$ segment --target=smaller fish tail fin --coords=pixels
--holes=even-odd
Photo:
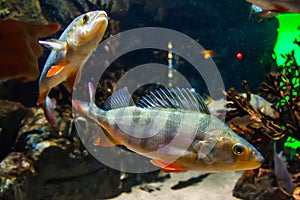
[[[53,127],[56,126],[55,112],[54,111],[56,107],[55,103],[47,96],[49,92],[50,91],[45,91],[47,92],[40,92],[40,94],[37,101],[37,106],[41,106],[41,104],[44,111],[44,114],[47,120]]]
[[[44,114],[47,120],[53,127],[56,126],[55,110],[56,106],[54,102],[47,96],[44,101],[43,106]]]

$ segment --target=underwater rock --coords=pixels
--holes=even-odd
[[[20,191],[19,195],[24,199],[48,199],[52,198],[67,199],[81,199],[106,198],[120,193],[119,184],[120,186],[120,172],[106,167],[90,155],[81,143],[78,137],[71,118],[67,116],[60,117],[59,123],[57,128],[51,127],[45,119],[41,108],[31,108],[21,123],[22,126],[19,131],[15,146],[16,150],[25,152],[26,158],[30,160],[34,165],[33,173],[25,177],[21,174],[15,177],[15,183],[19,183]],[[10,174],[10,170],[6,170],[6,174]]]
[[[24,195],[24,194],[23,190],[28,191],[30,184],[26,183],[29,181],[30,177],[32,177],[35,171],[34,169],[33,162],[24,155],[24,153],[18,152],[11,152],[0,164],[0,198],[8,200],[13,199],[23,199]]]
[[[23,121],[10,118],[5,118],[5,120],[9,120],[16,123],[13,127],[21,127],[18,132],[16,129],[12,130],[16,133],[15,151],[20,151],[10,153],[0,164],[0,174],[1,186],[0,199],[50,199],[54,198],[67,199],[82,199],[87,197],[100,198],[105,198],[120,193],[120,172],[109,168],[105,166],[91,156],[81,144],[74,128],[70,117],[62,116],[58,128],[54,128],[49,125],[43,115],[42,108],[35,108],[27,109],[25,115],[22,106],[20,110],[16,109],[14,117],[18,116]],[[6,102],[6,106],[13,103]],[[1,124],[5,121],[1,119]]]
[[[57,127],[50,126],[44,116],[42,108],[26,108],[18,103],[6,101],[0,101],[0,121],[2,133],[1,136],[10,136],[9,143],[7,138],[1,138],[1,148],[6,147],[2,152],[8,152],[2,157],[6,156],[0,163],[0,199],[24,199],[22,200],[40,199],[102,199],[116,196],[125,191],[129,192],[134,185],[145,182],[161,181],[169,176],[159,176],[159,171],[142,174],[130,174],[121,172],[110,168],[104,165],[97,160],[85,149],[78,136],[71,115],[70,108],[65,108],[64,113],[60,115],[56,112],[58,119],[58,123]],[[2,144],[11,144],[5,146]]]
[[[233,196],[234,196],[241,199],[248,200],[272,200],[276,199],[287,200],[291,198],[289,197],[282,192],[281,191],[276,185],[275,175],[272,171],[272,170],[260,168],[257,170],[249,170],[245,171],[236,184],[233,190]]]
[[[28,109],[23,106],[19,103],[17,102],[13,102],[2,100],[0,100],[0,160],[2,160],[7,154],[13,150],[13,146],[15,142],[15,140],[17,136],[17,132],[19,128],[19,124],[28,111]]]
[[[48,1],[44,0],[41,0],[40,2],[42,9],[44,15],[48,20],[61,23],[63,31],[66,26],[66,25],[70,23],[73,19],[80,15],[81,13],[76,7],[73,3],[73,1],[68,1],[54,0]]]
[[[0,19],[13,19],[23,21],[37,21],[41,23],[47,23],[47,21],[43,15],[42,12],[40,5],[39,0],[16,0],[12,1],[6,0],[1,0],[0,3],[1,3],[0,14]]]
[[[95,160],[90,157],[89,159],[75,158],[72,159],[65,155],[60,157],[55,153],[63,153],[56,148],[57,152],[52,147],[39,158],[40,162],[38,163],[28,158],[22,153],[13,152],[0,163],[0,178],[1,182],[0,187],[0,199],[85,199],[104,198],[118,194],[120,192],[117,186],[119,181],[118,173],[113,170],[104,167]],[[55,155],[50,159],[47,157]]]

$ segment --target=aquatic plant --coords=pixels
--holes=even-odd
[[[268,74],[265,82],[263,82],[259,90],[268,100],[276,105],[280,111],[281,115],[281,119],[286,120],[282,123],[287,123],[281,128],[286,128],[290,129],[290,132],[296,133],[299,128],[300,117],[299,112],[300,93],[299,80],[299,67],[295,61],[293,56],[293,52],[286,56],[287,60],[284,66],[279,67],[277,72],[271,72]],[[300,139],[300,135],[293,135],[299,139]]]
[[[241,189],[247,185],[252,185],[252,187],[261,187],[262,179],[268,178],[264,181],[270,183],[270,187],[278,187],[278,191],[270,191],[268,196],[281,195],[281,199],[287,199],[294,194],[288,193],[278,185],[271,184],[269,180],[274,178],[273,172],[274,166],[273,151],[270,151],[275,140],[279,150],[284,152],[287,161],[286,165],[290,174],[294,177],[293,182],[297,185],[300,181],[297,174],[300,166],[300,158],[299,154],[300,146],[300,82],[300,78],[299,74],[300,70],[300,66],[296,61],[294,51],[280,56],[286,60],[282,65],[278,66],[277,71],[272,71],[267,75],[265,80],[258,89],[259,95],[265,98],[269,102],[273,105],[265,108],[272,109],[278,113],[278,116],[271,116],[266,114],[266,110],[260,109],[251,104],[251,92],[248,86],[247,81],[243,81],[242,86],[246,93],[246,97],[239,93],[233,88],[226,92],[227,101],[233,102],[227,105],[232,108],[228,113],[226,120],[230,127],[249,141],[261,151],[266,161],[260,169],[249,174],[245,172],[235,187],[234,194],[239,197]]]
[[[3,19],[7,17],[8,15],[9,17],[10,12],[9,8],[7,6],[7,2],[5,0],[1,0],[0,3],[1,8],[0,9],[0,19]]]
[[[233,129],[240,131],[246,131],[254,133],[258,131],[272,140],[278,140],[286,136],[291,136],[300,141],[300,135],[297,130],[300,130],[300,85],[299,66],[295,60],[293,52],[291,54],[285,55],[286,61],[284,65],[279,67],[277,71],[270,72],[266,77],[266,79],[258,90],[262,97],[266,98],[269,102],[273,103],[272,109],[276,110],[280,114],[277,118],[264,114],[260,109],[256,109],[250,104],[251,96],[251,92],[248,86],[247,81],[243,81],[242,85],[247,95],[246,97],[240,94],[233,88],[226,92],[227,100],[234,102],[229,106],[236,109],[229,112],[227,118],[227,122],[238,116],[241,117],[247,115],[251,116],[248,124],[242,128],[233,124],[230,124]]]
[[[298,65],[294,55],[294,51],[290,52],[292,53],[285,55],[281,55],[286,60],[284,64],[278,67],[278,71],[268,74],[266,82],[263,82],[259,90],[263,94],[267,97],[272,97],[268,99],[275,104],[280,112],[279,124],[282,129],[285,133],[285,137],[284,146],[285,147],[290,149],[290,160],[295,154],[296,156],[296,151],[299,147],[300,133],[299,134],[300,126],[300,77],[299,73],[300,69],[300,66]],[[297,141],[292,143],[291,141]]]

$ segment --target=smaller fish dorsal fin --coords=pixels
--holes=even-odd
[[[192,89],[184,88],[169,88],[171,89],[166,88],[164,89],[159,89],[152,92],[142,97],[138,105],[137,104],[138,107],[147,108],[171,108],[201,112],[203,113],[210,114],[207,106],[203,98],[196,92],[190,90]]]
[[[131,106],[135,106],[135,105],[130,95],[127,87],[125,87],[118,90],[115,92],[109,97],[107,99],[104,104],[104,108],[108,110],[114,109],[127,107]]]

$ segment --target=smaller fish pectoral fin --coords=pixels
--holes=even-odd
[[[65,67],[66,66],[60,65],[55,65],[51,66],[51,67],[48,72],[47,71],[46,77],[48,77],[48,78],[56,75],[60,73]]]
[[[50,50],[61,51],[67,50],[67,43],[56,39],[48,39],[50,40],[42,41],[40,39],[39,43],[47,48],[52,49]]]
[[[171,172],[180,172],[187,171],[187,168],[177,163],[176,162],[176,161],[172,163],[165,162],[160,160],[150,160],[150,162],[154,165],[159,167],[162,168],[162,172],[166,173]]]

